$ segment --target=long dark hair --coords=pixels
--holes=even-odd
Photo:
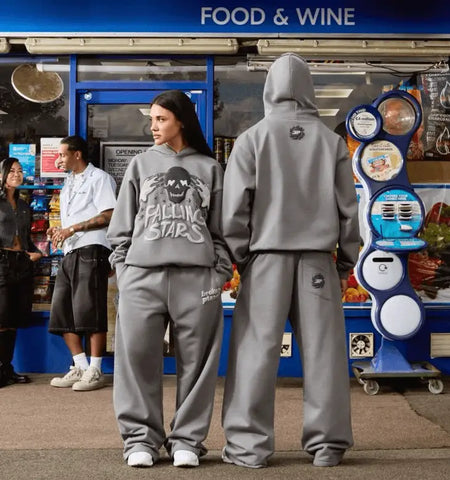
[[[6,198],[6,184],[7,178],[9,174],[14,163],[20,163],[19,159],[12,157],[8,157],[0,162],[0,173],[1,177],[0,188],[0,198]],[[19,197],[19,193],[18,189],[15,189],[14,195],[16,199]]]
[[[179,90],[168,90],[155,97],[151,103],[162,107],[172,112],[175,116],[183,125],[183,136],[188,145],[203,154],[215,158],[213,153],[206,141],[201,128],[197,115],[195,111],[195,107],[188,96],[183,92]]]

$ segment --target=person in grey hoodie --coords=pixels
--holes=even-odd
[[[119,294],[115,344],[114,387],[113,393],[115,413],[124,443],[124,457],[129,465],[135,467],[151,467],[159,458],[159,449],[164,444],[175,466],[192,467],[199,465],[199,457],[207,453],[203,443],[209,428],[213,407],[222,337],[223,319],[221,296],[222,285],[232,274],[232,265],[222,235],[221,214],[223,171],[204,139],[194,106],[187,95],[177,89],[161,93],[153,100],[150,111],[154,146],[133,158],[126,170],[108,232],[113,251],[110,260],[116,270]],[[171,423],[171,432],[166,436],[163,421],[162,395],[163,353],[164,336],[168,317],[172,323],[176,356],[177,384],[176,410]]]
[[[272,64],[267,77],[263,94],[265,117],[238,137],[233,148],[225,174],[222,218],[224,237],[241,274],[241,285],[234,310],[223,406],[223,425],[227,441],[221,456],[225,462],[253,468],[264,467],[274,451],[274,411],[275,389],[282,337],[287,317],[291,323],[302,357],[304,397],[303,448],[314,457],[314,466],[334,466],[341,462],[344,452],[353,444],[350,417],[349,384],[341,290],[346,288],[348,274],[357,261],[359,249],[359,235],[356,197],[348,151],[344,141],[320,121],[315,103],[313,82],[306,61],[295,54],[284,54]],[[337,245],[337,258],[335,263],[332,256]]]

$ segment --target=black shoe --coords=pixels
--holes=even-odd
[[[29,377],[25,375],[17,374],[14,370],[12,364],[2,364],[1,369],[1,374],[3,386],[15,384],[21,384],[30,383],[31,381]]]
[[[7,381],[8,377],[7,373],[5,370],[3,363],[0,360],[0,388],[4,387],[4,386],[8,385]]]
[[[20,384],[26,384],[31,382],[31,380],[28,376],[20,374],[17,373],[13,371],[11,376],[10,377],[10,382]]]

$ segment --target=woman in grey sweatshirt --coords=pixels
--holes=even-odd
[[[159,449],[164,444],[175,466],[198,466],[198,457],[207,453],[203,443],[210,425],[222,337],[222,317],[221,286],[232,274],[232,266],[222,237],[221,212],[223,171],[215,159],[203,136],[193,104],[183,92],[173,90],[162,93],[153,100],[150,113],[155,145],[132,159],[125,174],[108,231],[108,237],[114,250],[110,260],[116,270],[119,293],[119,301],[116,331],[114,379],[114,407],[124,445],[124,457],[130,466],[151,466],[159,457]],[[171,423],[171,431],[167,436],[164,429],[162,402],[163,341],[168,319],[172,322],[177,366],[177,392],[176,411]]]

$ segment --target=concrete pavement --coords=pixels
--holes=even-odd
[[[351,385],[352,411],[355,446],[348,452],[340,466],[332,468],[312,467],[310,456],[301,450],[300,443],[302,412],[301,404],[302,388],[301,379],[280,379],[277,390],[275,430],[276,438],[276,451],[269,468],[258,470],[247,469],[222,463],[219,453],[224,441],[220,421],[220,411],[223,389],[223,378],[218,383],[215,408],[210,433],[205,443],[210,450],[197,469],[181,469],[173,467],[165,452],[160,462],[150,469],[136,469],[128,467],[123,461],[121,453],[121,441],[116,427],[112,405],[112,386],[93,392],[74,392],[69,389],[56,389],[49,386],[50,375],[32,374],[33,383],[26,385],[15,385],[0,389],[0,478],[7,480],[59,480],[186,479],[280,479],[331,479],[354,480],[382,478],[401,480],[430,480],[449,478],[450,466],[450,378],[444,378],[444,392],[439,395],[430,394],[426,385],[416,381],[400,379],[382,384],[379,395],[368,396],[354,379]],[[174,376],[166,376],[164,380],[164,399],[166,423],[168,424],[173,413],[176,388]]]

